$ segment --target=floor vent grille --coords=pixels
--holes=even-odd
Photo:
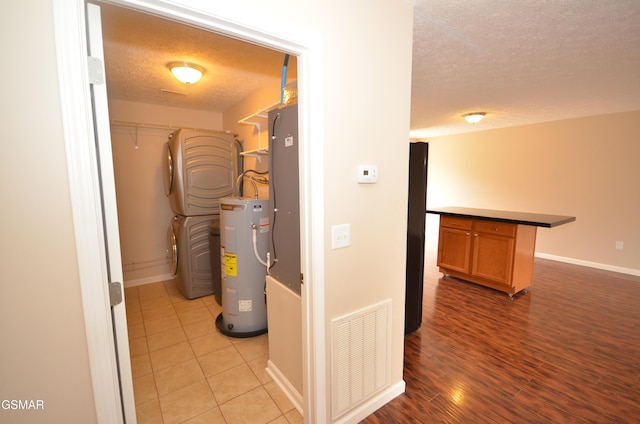
[[[334,419],[346,412],[389,384],[390,356],[391,300],[387,300],[381,303],[342,317],[332,320],[332,415]]]

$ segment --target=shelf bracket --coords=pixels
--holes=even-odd
[[[263,128],[268,125],[268,113],[272,110],[277,107],[279,103],[275,103],[271,105],[243,118],[238,120],[238,124],[248,125],[252,125],[257,129],[258,133],[258,150],[267,150],[265,149],[260,149],[261,144],[262,132]],[[266,144],[268,145],[268,139]],[[255,156],[259,158],[260,160],[259,156]]]
[[[245,151],[240,153],[241,156],[248,156],[257,158],[258,162],[261,162],[263,156],[267,156],[269,153],[268,154],[268,149],[255,149],[253,150]]]

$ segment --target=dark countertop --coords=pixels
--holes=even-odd
[[[533,213],[517,212],[494,210],[479,209],[463,207],[455,207],[444,207],[428,209],[425,212],[435,214],[471,218],[492,220],[496,221],[550,228],[554,227],[575,221],[576,217],[568,216],[550,215]]]

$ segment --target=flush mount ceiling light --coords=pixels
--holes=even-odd
[[[463,115],[463,116],[468,123],[475,124],[479,122],[483,119],[486,114],[485,112],[472,112],[474,113],[470,113]]]
[[[192,63],[186,62],[171,62],[166,65],[171,71],[175,77],[177,79],[183,83],[188,84],[193,84],[199,81],[206,70],[201,66]]]

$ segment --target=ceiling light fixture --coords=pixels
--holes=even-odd
[[[166,65],[171,71],[175,77],[177,79],[181,82],[187,84],[193,84],[199,81],[204,73],[206,69],[199,65],[187,62],[183,62],[171,62]]]
[[[470,113],[463,115],[463,116],[467,122],[471,124],[475,124],[479,122],[483,119],[486,114],[486,112],[472,112],[474,113]]]

